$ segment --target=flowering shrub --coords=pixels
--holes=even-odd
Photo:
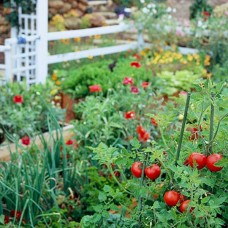
[[[50,85],[42,86],[41,85],[33,86],[28,92],[26,89],[26,85],[14,83],[14,84],[3,86],[0,87],[0,91],[1,95],[0,100],[1,104],[0,111],[0,128],[4,133],[6,139],[10,133],[10,140],[18,139],[22,137],[22,144],[27,145],[29,144],[29,140],[28,136],[32,136],[40,132],[46,131],[48,129],[47,124],[46,117],[49,107],[46,106],[42,100],[43,99],[51,103],[53,97],[50,93],[51,89]],[[62,120],[64,112],[59,108],[53,107],[57,119]],[[40,94],[42,94],[42,99],[40,95]]]
[[[146,81],[151,79],[152,73],[145,68],[142,63],[132,61],[133,56],[128,58],[121,58],[117,61],[109,60],[104,60],[100,61],[95,59],[93,63],[87,64],[77,67],[77,69],[74,68],[67,71],[63,70],[58,70],[57,73],[58,75],[62,75],[63,80],[61,86],[62,90],[66,93],[73,95],[73,97],[77,98],[84,97],[90,93],[89,89],[91,85],[100,85],[101,88],[104,95],[108,93],[109,90],[117,89],[117,85],[121,82],[125,85],[129,84],[132,85],[139,82]]]

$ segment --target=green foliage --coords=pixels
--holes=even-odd
[[[143,227],[162,227],[166,226],[183,227],[193,226],[203,227],[207,226],[216,227],[221,227],[226,224],[227,220],[226,214],[227,208],[227,197],[224,193],[227,185],[227,155],[226,151],[227,145],[226,135],[224,131],[227,126],[226,98],[227,90],[226,85],[222,83],[215,85],[208,81],[201,81],[193,86],[196,91],[192,95],[187,121],[187,125],[184,134],[184,139],[177,167],[175,163],[176,151],[181,121],[177,118],[179,114],[183,112],[185,97],[181,96],[175,99],[175,103],[172,101],[168,102],[165,107],[157,111],[156,115],[158,120],[161,137],[157,139],[150,144],[141,144],[136,139],[132,140],[130,149],[108,146],[103,143],[94,148],[90,147],[93,152],[93,159],[97,160],[100,164],[106,164],[109,172],[113,176],[112,163],[114,163],[116,168],[121,174],[120,178],[113,178],[117,184],[114,191],[112,187],[105,185],[103,189],[99,191],[98,198],[101,203],[95,207],[94,215],[84,216],[81,221],[81,227],[96,227],[97,223],[101,227],[113,226],[128,227],[130,223],[132,227],[141,225]],[[213,153],[223,153],[224,159],[219,163],[225,167],[218,173],[210,172],[207,168],[200,170],[183,165],[184,162],[192,151],[208,154],[209,145],[213,145]],[[140,179],[132,178],[129,172],[131,165],[136,159],[148,166],[155,163],[161,164],[162,175],[153,182],[147,178],[143,176]],[[187,197],[185,198],[191,200],[190,206],[194,208],[193,212],[181,213],[178,208],[180,204],[179,202],[176,207],[168,207],[164,202],[163,197],[164,193],[170,189],[174,189]],[[212,103],[215,107],[214,128],[213,137],[212,141],[208,140],[210,133],[210,107]],[[199,137],[192,141],[189,139],[190,133],[187,129],[196,126],[202,126],[202,132],[199,132]],[[133,207],[127,202],[120,200],[126,193],[130,199],[136,199],[138,205]],[[211,101],[211,93],[215,94],[215,99]],[[109,212],[112,207],[116,214]],[[116,208],[120,202],[122,207]],[[126,214],[130,210],[130,217]],[[114,201],[110,197],[111,196],[115,197]]]
[[[12,83],[14,84],[8,84],[0,87],[0,100],[1,104],[0,111],[0,128],[4,133],[6,138],[9,133],[11,137],[17,139],[26,135],[33,136],[40,132],[45,132],[48,128],[46,119],[49,111],[46,101],[47,102],[51,103],[52,97],[50,94],[51,88],[52,85],[48,84],[44,86],[40,85],[32,86],[30,90],[26,90],[26,85],[24,84]],[[53,111],[55,116],[58,120],[62,120],[64,115],[64,111],[57,107],[53,107]],[[15,103],[13,100],[15,95],[21,95],[23,98],[23,102],[20,104]],[[45,99],[45,102],[42,100]]]
[[[200,78],[202,76],[199,72],[198,74],[196,73],[191,72],[191,71],[184,70],[182,71],[176,71],[175,74],[171,72],[165,71],[160,72],[162,73],[158,73],[155,83],[155,87],[157,85],[158,89],[159,87],[160,89],[159,93],[160,91],[162,94],[166,94],[171,95],[177,92],[182,90],[186,91],[190,91],[193,85],[191,82],[193,82]],[[160,85],[162,85],[165,87],[160,87]]]
[[[194,1],[190,7],[190,19],[193,19],[198,17],[199,16],[203,17],[203,12],[205,12],[205,11],[210,13],[210,15],[213,11],[213,7],[208,4],[207,5],[207,0],[194,0]]]
[[[35,8],[36,0],[35,1],[31,0],[13,0],[15,1],[4,0],[3,3],[5,8],[10,8],[11,10],[10,14],[9,14],[6,16],[7,20],[12,24],[10,25],[15,26],[19,27],[18,14],[18,10],[20,6],[21,8],[23,13],[27,13],[28,14],[34,12],[35,12]]]
[[[228,38],[226,32],[227,34],[228,24],[228,20],[227,16],[223,16],[219,18],[214,16],[215,15],[211,15],[208,19],[209,20],[203,21],[202,19],[198,18],[194,21],[193,22],[194,29],[193,30],[193,37],[192,42],[195,47],[211,55],[212,57],[211,67],[216,65],[218,64],[222,67],[226,68],[227,70],[228,48]]]
[[[48,122],[50,138],[48,140],[41,135],[40,137],[41,145],[37,146],[34,142],[31,142],[31,146],[24,147],[16,143],[16,147],[15,151],[12,151],[11,162],[1,162],[0,185],[0,201],[1,209],[0,213],[9,217],[9,221],[13,224],[24,225],[25,223],[34,227],[35,225],[43,223],[45,227],[49,226],[54,227],[64,215],[64,211],[61,210],[62,203],[61,199],[69,196],[73,190],[76,193],[75,189],[78,189],[77,185],[82,185],[83,178],[78,163],[71,163],[74,159],[73,155],[69,159],[66,155],[69,148],[65,144],[63,137],[63,133],[55,117],[53,110],[50,107],[46,121]],[[18,153],[23,150],[22,154]],[[17,213],[14,215],[14,210]]]
[[[109,65],[114,63],[114,60],[108,60],[96,61],[92,63],[80,66],[76,69],[71,69],[67,71],[63,70],[58,70],[58,74],[63,76],[64,79],[61,86],[64,92],[71,94],[76,98],[84,97],[89,94],[89,86],[96,84],[101,85],[103,94],[107,94],[109,90],[117,89],[118,84],[122,83],[124,77],[132,77],[136,84],[143,81],[150,80],[151,76],[152,76],[151,72],[146,70],[143,66],[139,68],[135,68],[130,65],[132,61],[136,61],[133,58],[127,59],[122,58],[117,61],[116,65],[113,70],[113,72],[109,69]]]

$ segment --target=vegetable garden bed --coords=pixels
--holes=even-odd
[[[62,129],[61,132],[58,130],[54,130],[50,132],[43,133],[41,137],[41,135],[38,135],[30,139],[31,141],[31,145],[34,144],[38,146],[38,147],[42,147],[42,141],[43,139],[48,142],[51,140],[59,138],[61,136],[63,137],[64,141],[67,141],[71,139],[73,134],[72,131],[74,126],[72,125],[70,125],[64,124]],[[8,161],[10,160],[12,155],[17,151],[17,152],[21,152],[23,151],[25,146],[22,145],[20,140],[16,143],[5,143],[2,145],[0,145],[0,161]]]

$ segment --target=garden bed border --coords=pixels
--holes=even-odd
[[[66,141],[72,138],[73,134],[72,130],[74,126],[69,124],[65,124],[61,131],[57,130],[55,130],[48,132],[43,133],[43,136],[46,141],[50,141],[52,138],[56,139],[56,138],[61,136],[61,132],[64,140],[65,141]],[[17,143],[21,146],[17,148],[17,145],[14,143],[9,143],[5,145],[0,146],[0,162],[3,161],[10,161],[11,158],[11,154],[15,153],[17,149],[20,153],[24,147],[20,142]],[[36,145],[40,147],[42,147],[42,145],[41,134],[34,136],[31,140],[31,145],[35,144]]]

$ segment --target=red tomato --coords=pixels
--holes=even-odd
[[[199,170],[203,168],[206,164],[207,158],[204,154],[196,153],[198,152],[194,152],[189,156],[188,161],[189,165],[192,167],[193,167],[195,166],[195,162],[197,165],[197,169]]]
[[[24,145],[28,146],[30,143],[30,138],[27,136],[25,136],[21,138],[21,143]]]
[[[142,170],[141,166],[142,168],[142,163],[140,162],[136,162],[132,164],[131,171],[133,175],[137,178],[140,178],[142,174]]]
[[[151,122],[156,128],[158,125],[158,124],[154,118],[153,119],[152,117]]]
[[[213,154],[208,156],[206,161],[206,165],[209,170],[213,172],[217,172],[221,170],[223,167],[221,167],[215,166],[215,163],[222,159],[222,155],[220,154]]]
[[[151,167],[146,167],[145,170],[145,174],[149,179],[154,180],[156,179],[160,176],[161,170],[159,166],[155,164],[154,165],[153,163]]]
[[[23,96],[21,95],[15,95],[13,98],[13,102],[17,104],[19,104],[23,103]]]
[[[146,132],[144,133],[146,134],[141,135],[140,133],[139,140],[140,141],[147,142],[149,140],[150,136],[150,134]]]
[[[185,196],[181,194],[180,193],[180,197],[179,202],[181,203],[185,201]]]
[[[165,203],[169,206],[175,206],[178,202],[180,198],[180,194],[178,192],[171,190],[173,191],[167,191],[164,195],[164,199]]]
[[[126,120],[127,119],[131,119],[135,118],[136,115],[134,111],[129,111],[124,114]]]
[[[10,220],[9,216],[6,216],[5,214],[4,220],[4,224],[8,224],[10,221]]]
[[[146,131],[143,127],[139,125],[138,127],[137,125],[136,132],[141,135],[142,135],[146,133]]]
[[[187,211],[188,207],[188,205],[190,202],[190,200],[185,200],[185,201],[181,203],[180,207],[180,211],[183,213]],[[193,208],[190,208],[190,212],[194,211],[193,210]]]

